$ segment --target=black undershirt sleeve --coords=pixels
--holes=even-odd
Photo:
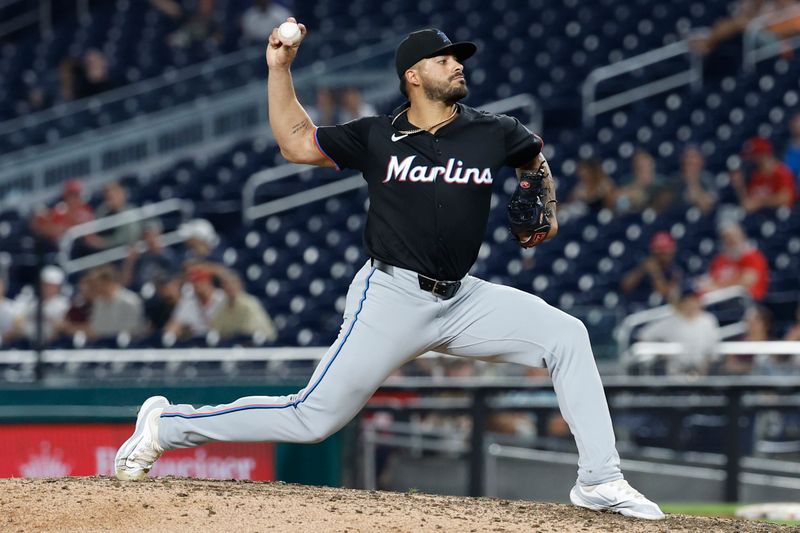
[[[505,165],[515,168],[517,168],[531,161],[540,154],[543,145],[543,141],[539,136],[534,134],[517,119],[506,115],[498,115],[505,141]]]

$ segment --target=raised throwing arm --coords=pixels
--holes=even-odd
[[[304,24],[298,24],[302,35],[301,40],[293,45],[282,41],[276,27],[269,38],[266,53],[266,59],[269,70],[268,81],[269,122],[282,154],[288,161],[319,166],[334,167],[333,162],[326,158],[317,147],[314,136],[315,126],[297,99],[293,84],[290,68],[300,44],[307,34]],[[296,22],[295,18],[289,17],[288,22]]]

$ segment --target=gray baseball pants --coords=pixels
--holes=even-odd
[[[386,378],[399,366],[430,350],[452,355],[538,367],[548,367],[562,413],[575,438],[579,452],[578,481],[585,486],[622,479],[609,410],[584,323],[531,294],[466,275],[457,294],[447,301],[420,289],[416,273],[395,267],[391,275],[366,264],[355,276],[348,291],[343,324],[336,342],[327,350],[306,387],[294,395],[274,397],[260,396],[243,397],[229,404],[196,408],[190,405],[171,405],[161,414],[158,433],[160,444],[166,449],[193,447],[212,441],[264,441],[304,443],[321,441],[337,431],[356,415]]]

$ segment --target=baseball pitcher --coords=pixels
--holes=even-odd
[[[665,517],[658,506],[633,489],[623,478],[607,403],[585,326],[582,322],[526,292],[484,281],[467,274],[477,256],[487,225],[493,184],[502,166],[515,167],[520,182],[507,208],[509,229],[522,247],[531,247],[554,237],[558,230],[553,176],[541,151],[543,142],[512,117],[480,111],[459,103],[468,93],[463,63],[477,51],[472,42],[451,42],[443,32],[432,28],[411,33],[397,47],[395,60],[400,90],[408,101],[387,116],[373,116],[330,127],[316,127],[295,96],[290,67],[307,30],[299,23],[302,36],[296,43],[273,31],[267,47],[269,116],[274,135],[286,159],[297,163],[359,170],[367,182],[370,202],[363,242],[369,259],[356,274],[348,290],[341,331],[304,388],[295,395],[276,397],[249,396],[219,406],[172,405],[162,396],[150,397],[140,408],[135,431],[116,453],[116,475],[123,480],[141,480],[165,450],[196,446],[212,441],[320,442],[352,419],[395,368],[430,350],[457,356],[548,368],[561,410],[574,436],[579,450],[578,479],[569,496],[574,505],[655,521]]]

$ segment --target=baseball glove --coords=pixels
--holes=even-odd
[[[535,172],[527,171],[522,173],[517,187],[510,200],[507,211],[508,212],[509,230],[523,248],[528,248],[536,246],[545,240],[551,229],[551,224],[543,200],[544,194],[543,183],[546,173],[543,164]]]

